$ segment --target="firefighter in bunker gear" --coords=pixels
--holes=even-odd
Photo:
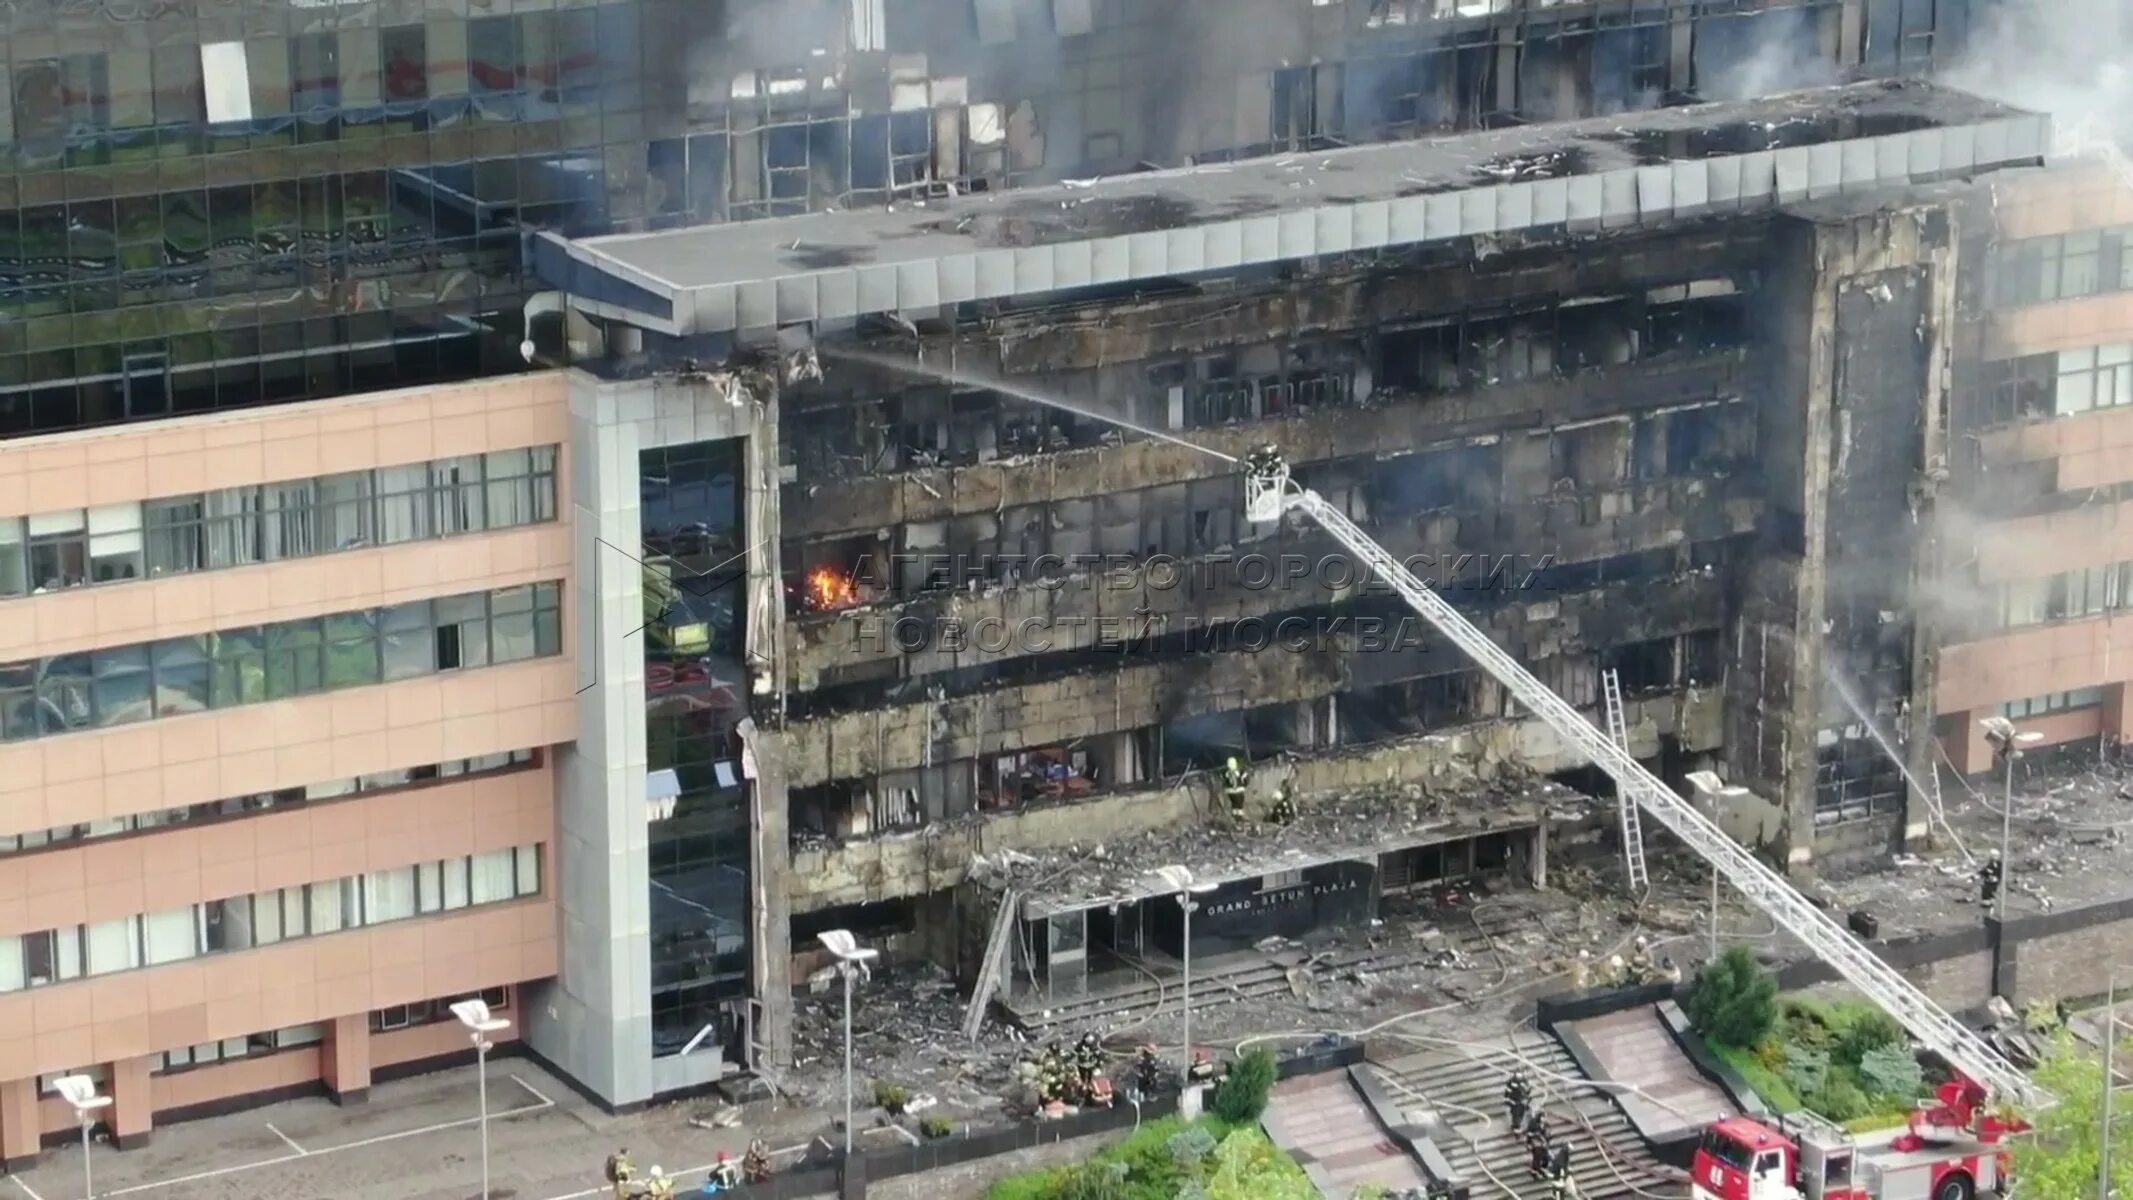
[[[1232,756],[1227,758],[1221,772],[1221,785],[1230,815],[1234,820],[1243,821],[1246,816],[1246,791],[1252,772],[1237,758]]]

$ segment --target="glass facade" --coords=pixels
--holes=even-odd
[[[542,583],[137,644],[0,664],[0,741],[19,741],[410,678],[430,674],[556,655],[561,652],[559,584]]]
[[[709,1025],[722,1046],[730,1046],[739,1027],[737,1005],[748,996],[751,833],[749,793],[736,726],[748,714],[742,603],[747,576],[738,481],[740,442],[722,441],[645,451],[640,458],[645,611],[647,796],[650,807],[649,858],[653,1054],[676,1054]]]
[[[897,0],[516,0],[207,0],[185,5],[102,0],[19,0],[0,11],[0,437],[517,371],[528,278],[521,240],[533,229],[582,235],[878,204],[950,187],[966,191],[1183,161],[1610,112],[1690,98],[1738,96],[1857,74],[1920,73],[1958,51],[1974,0],[1868,0],[1858,63],[1837,63],[1839,0],[1608,0],[1572,14],[1540,1],[1351,0],[1324,19],[1268,26],[1250,54],[1222,51],[1233,81],[1175,71],[1179,42],[1223,38],[1218,5],[1165,0]]]

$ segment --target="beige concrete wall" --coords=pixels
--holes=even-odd
[[[303,808],[94,841],[0,859],[0,936],[119,918],[294,885],[526,845],[553,844],[553,773],[545,766],[315,804]]]
[[[2001,235],[2006,238],[2030,238],[2133,223],[2133,195],[2115,173],[2100,166],[2082,166],[1994,178],[1995,215]]]
[[[2133,560],[2133,502],[2098,505],[1995,523],[1989,536],[1993,546],[2020,547],[2019,553],[1987,553],[1979,555],[1978,568],[1981,583],[1995,584],[2018,579],[2036,579],[2099,564]]]
[[[0,1080],[15,1080],[96,1063],[113,1063],[178,1047],[372,1011],[378,1008],[543,978],[557,971],[556,916],[551,885],[540,897],[485,907],[0,995]]]
[[[565,656],[445,674],[0,746],[0,832],[23,832],[426,764],[568,742],[575,738],[578,679],[569,652],[575,623],[566,612],[563,623]]]
[[[2015,630],[1942,650],[1934,699],[1935,712],[1946,713],[1970,709],[1988,709],[2011,700],[2110,684],[2133,674],[2133,613],[2122,613]]]

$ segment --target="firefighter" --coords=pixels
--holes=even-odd
[[[2004,872],[2003,864],[1999,852],[1995,850],[1979,871],[1978,878],[1981,905],[1989,907],[1994,904],[2000,889]]]
[[[1046,1046],[1039,1060],[1038,1089],[1040,1101],[1045,1104],[1066,1102],[1070,1084],[1070,1071],[1057,1041]]]
[[[1101,1070],[1103,1062],[1103,1053],[1097,1037],[1092,1031],[1083,1035],[1076,1047],[1073,1056],[1073,1066],[1081,1094],[1085,1097],[1092,1095],[1097,1077]]]
[[[605,1163],[605,1178],[611,1186],[615,1200],[627,1200],[630,1186],[634,1180],[634,1168],[625,1147],[610,1155]]]
[[[1660,959],[1659,974],[1660,979],[1667,984],[1677,986],[1683,982],[1683,973],[1681,969],[1670,956],[1665,956]]]
[[[1504,1085],[1504,1100],[1511,1130],[1516,1131],[1523,1129],[1530,1100],[1530,1090],[1523,1070],[1512,1072]]]
[[[1143,1098],[1153,1097],[1159,1092],[1161,1081],[1161,1066],[1158,1049],[1152,1045],[1144,1045],[1140,1047],[1136,1070],[1136,1085]]]
[[[1632,954],[1629,961],[1632,982],[1639,984],[1649,982],[1654,972],[1654,965],[1650,951],[1648,939],[1641,934],[1635,938]]]
[[[749,1145],[743,1160],[742,1168],[746,1181],[751,1184],[757,1184],[769,1181],[774,1173],[769,1148],[763,1139],[755,1138]]]
[[[1234,820],[1243,821],[1246,817],[1246,792],[1251,776],[1250,770],[1235,755],[1227,758],[1221,772],[1221,785],[1230,815]]]
[[[650,1170],[643,1195],[648,1200],[672,1200],[675,1194],[673,1180],[665,1174],[661,1166],[655,1165]],[[730,1157],[721,1152],[721,1166],[727,1165]]]
[[[1550,1161],[1552,1142],[1546,1123],[1536,1110],[1527,1129],[1525,1140],[1529,1157],[1529,1174],[1536,1179],[1545,1178]]]
[[[1624,986],[1628,976],[1628,968],[1621,955],[1617,954],[1610,957],[1607,968],[1607,985],[1611,988],[1618,988]]]
[[[1589,949],[1580,949],[1572,964],[1571,973],[1570,971],[1572,991],[1585,991],[1593,985],[1591,955]]]
[[[1276,799],[1270,814],[1271,821],[1277,825],[1286,826],[1294,823],[1298,814],[1292,782],[1285,779],[1278,788]]]
[[[1577,1200],[1578,1191],[1570,1170],[1570,1147],[1566,1144],[1556,1147],[1550,1162],[1549,1183],[1553,1200]]]

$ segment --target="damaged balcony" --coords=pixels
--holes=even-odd
[[[1045,803],[957,819],[888,835],[795,847],[789,897],[795,914],[929,896],[962,883],[974,859],[1007,848],[1033,853],[1203,825],[1203,815],[1220,801],[1211,776],[1203,773],[1179,779],[1154,780],[1070,802]],[[1551,774],[1577,771],[1587,764],[1539,720],[1499,717],[1435,732],[1306,753],[1287,753],[1257,768],[1254,803],[1263,808],[1282,779],[1293,787],[1301,807],[1397,785],[1402,796],[1458,798],[1528,772]],[[1720,689],[1689,687],[1628,698],[1624,710],[1633,753],[1648,760],[1673,750],[1692,755],[1714,751],[1720,744],[1723,697]]]

